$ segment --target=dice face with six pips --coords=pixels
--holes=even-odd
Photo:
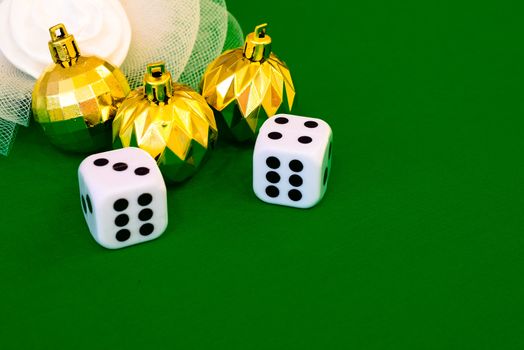
[[[330,126],[323,120],[284,114],[280,114],[268,119],[262,126],[256,141],[253,158],[253,188],[256,195],[265,202],[301,208],[308,208],[313,206],[321,200],[326,190],[331,167],[332,145],[332,132]]]
[[[166,189],[164,181],[155,160],[146,152],[138,148],[130,147],[92,155],[86,158],[81,164],[78,171],[81,207],[90,231],[96,241],[104,247],[112,249],[120,248],[154,239],[161,235],[167,226],[167,208]]]

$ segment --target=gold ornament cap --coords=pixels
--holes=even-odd
[[[80,52],[73,35],[69,35],[64,25],[60,23],[54,26],[49,29],[51,40],[48,45],[52,58],[55,63],[65,67],[73,66],[77,61],[80,55]]]
[[[269,58],[271,51],[271,37],[268,35],[266,33],[267,24],[265,23],[260,25],[256,26],[254,32],[248,34],[246,38],[243,52],[244,56],[252,61],[257,62]]]
[[[167,102],[173,94],[173,89],[172,78],[170,72],[166,71],[165,64],[164,62],[155,62],[147,65],[147,69],[146,73],[144,77],[144,87],[145,93],[149,101],[158,103]]]

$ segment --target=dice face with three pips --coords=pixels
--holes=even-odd
[[[78,171],[81,207],[90,231],[96,241],[102,246],[112,249],[120,248],[154,239],[161,235],[167,226],[167,208],[166,189],[164,181],[155,160],[146,152],[138,148],[130,147],[92,155],[86,158],[81,164]]]
[[[331,167],[332,147],[332,132],[330,127],[327,123],[320,119],[281,114],[268,119],[262,126],[256,141],[253,158],[253,189],[258,198],[268,203],[277,204],[301,208],[308,208],[314,206],[321,200],[326,190]]]

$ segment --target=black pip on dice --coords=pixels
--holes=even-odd
[[[167,226],[167,208],[166,189],[164,181],[155,160],[146,152],[138,148],[129,147],[112,151],[92,155],[83,160],[78,171],[81,206],[90,231],[96,241],[102,246],[112,249],[120,248],[154,239],[161,235]]]
[[[253,159],[253,188],[256,195],[265,202],[301,208],[308,208],[313,206],[321,200],[326,190],[331,166],[332,138],[332,132],[330,126],[323,120],[284,114],[279,114],[265,121],[261,128],[255,144]]]

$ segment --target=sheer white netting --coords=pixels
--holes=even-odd
[[[233,16],[227,12],[225,0],[120,0],[131,23],[132,37],[129,51],[121,68],[128,78],[131,87],[134,88],[142,84],[145,67],[148,63],[164,60],[174,79],[189,85],[197,89],[205,67],[225,49],[241,46],[243,41],[242,30]],[[16,132],[16,125],[28,125],[30,113],[31,92],[35,79],[17,69],[0,53],[0,126],[0,154],[7,154]]]
[[[223,47],[222,52],[227,50],[236,48],[243,45],[244,39],[243,32],[238,22],[234,16],[230,13],[228,13],[228,22],[227,33]]]
[[[0,51],[0,154],[6,155],[15,136],[18,125],[26,126],[29,124],[31,97],[31,91],[34,84],[34,79],[15,68]]]
[[[14,138],[16,134],[18,125],[16,123],[5,120],[0,118],[0,154],[7,155],[9,149]]]
[[[197,89],[198,84],[207,64],[211,62],[214,58],[220,54],[227,34],[227,23],[228,13],[225,6],[225,1],[219,0],[202,0],[200,11],[200,24],[198,34],[192,51],[189,60],[180,77],[180,81]]]
[[[178,78],[189,59],[198,34],[200,21],[200,0],[179,0],[175,1],[163,0],[123,1],[122,2],[132,26],[132,39],[129,52],[121,68],[128,78],[132,89],[142,84],[146,64],[157,61],[165,61],[174,79]]]

